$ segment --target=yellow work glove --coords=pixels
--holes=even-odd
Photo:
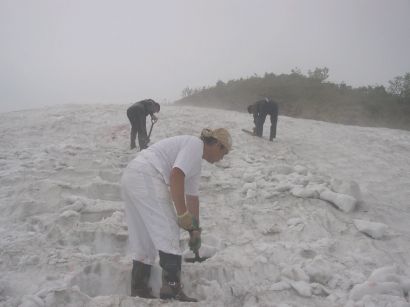
[[[186,212],[181,215],[178,215],[177,218],[178,218],[177,222],[179,226],[185,230],[189,231],[198,228],[198,223],[191,213],[187,210]]]

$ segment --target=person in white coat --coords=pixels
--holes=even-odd
[[[189,297],[182,292],[181,275],[182,252],[180,246],[180,228],[189,231],[190,237],[189,245],[194,251],[199,249],[201,242],[201,230],[199,226],[199,200],[198,196],[202,159],[210,163],[218,162],[232,149],[232,140],[228,131],[222,127],[214,130],[208,129],[203,129],[200,138],[186,135],[177,136],[164,139],[145,149],[133,160],[128,164],[121,178],[121,187],[125,208],[125,215],[128,227],[130,247],[133,253],[133,262],[131,286],[131,295],[147,298],[154,298],[148,284],[151,269],[158,252],[162,269],[162,286],[160,290],[160,299],[174,299],[182,301],[198,301]]]

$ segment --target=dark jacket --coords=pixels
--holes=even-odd
[[[256,102],[252,105],[254,106],[253,111],[253,116],[256,117],[266,117],[266,115],[273,115],[277,116],[278,112],[278,107],[277,103],[271,100],[261,100]]]
[[[131,106],[128,108],[127,113],[129,112],[133,113],[137,113],[143,110],[145,116],[149,115],[152,116],[154,112],[155,106],[155,101],[151,99],[147,99],[135,103]]]

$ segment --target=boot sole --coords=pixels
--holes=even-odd
[[[175,296],[169,295],[160,294],[160,299],[168,300],[172,299],[175,299]]]
[[[160,299],[165,300],[176,300],[182,302],[198,302],[198,300],[182,300],[178,299],[174,296],[170,295],[160,295]]]

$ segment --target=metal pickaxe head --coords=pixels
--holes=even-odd
[[[184,260],[187,262],[191,263],[198,262],[202,262],[210,258],[211,257],[200,257],[199,255],[199,251],[195,251],[197,252],[194,252],[195,256],[194,258],[185,258]]]

